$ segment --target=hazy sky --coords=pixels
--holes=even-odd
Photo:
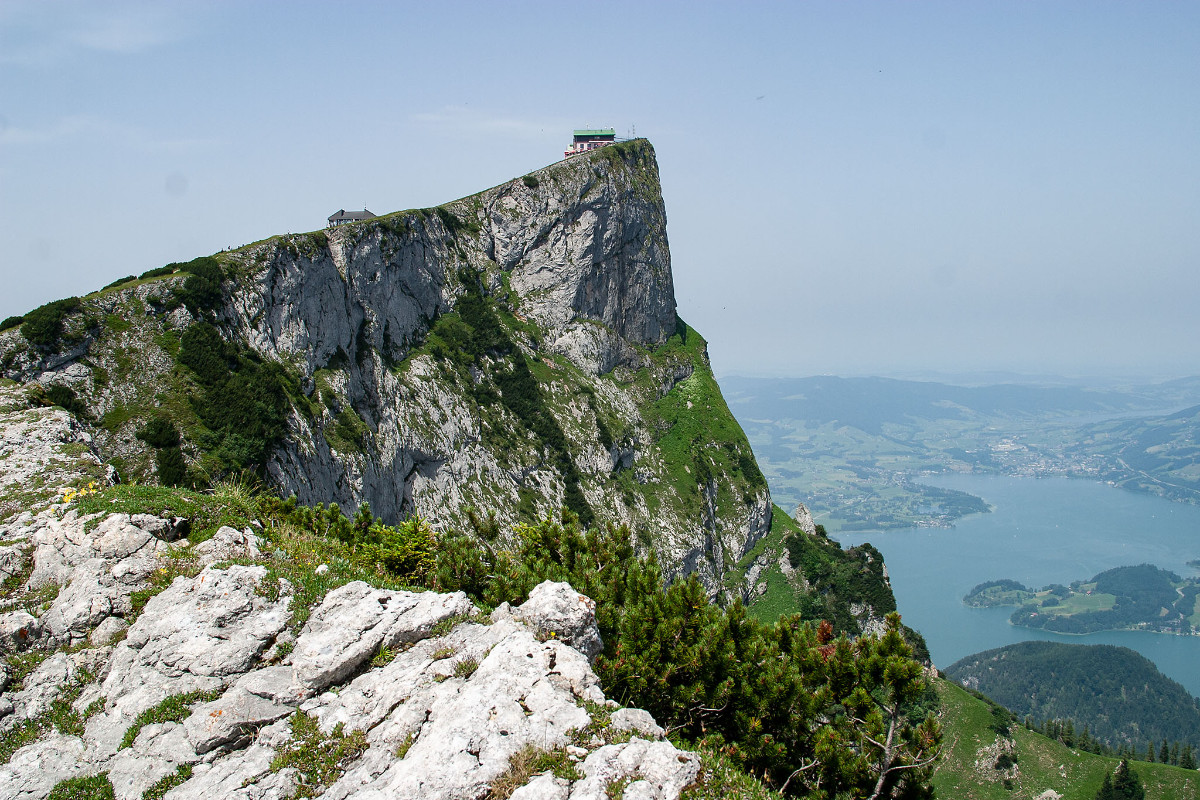
[[[709,339],[717,373],[810,375],[997,369],[1166,376],[1200,373],[1200,2],[703,3],[697,2],[331,2],[0,2],[0,318],[161,265],[282,233],[317,229],[338,208],[388,211],[439,204],[560,159],[573,127],[608,126],[650,138],[659,156],[680,314]]]

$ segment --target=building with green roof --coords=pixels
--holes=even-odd
[[[611,127],[601,129],[576,129],[573,133],[573,142],[564,153],[564,157],[568,157],[593,150],[614,143],[616,139],[615,130]]]

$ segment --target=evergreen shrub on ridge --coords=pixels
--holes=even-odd
[[[597,602],[596,617],[605,648],[594,664],[606,694],[619,702],[649,710],[663,726],[693,741],[715,742],[744,769],[786,792],[811,797],[929,797],[930,768],[940,749],[940,729],[931,714],[921,719],[927,686],[922,669],[901,635],[899,615],[890,614],[884,635],[834,639],[828,624],[817,629],[795,614],[768,626],[750,618],[739,601],[724,610],[709,601],[695,575],[665,586],[655,557],[637,557],[628,528],[610,525],[582,530],[575,515],[564,511],[562,519],[516,526],[514,544],[501,550],[495,521],[475,521],[480,538],[453,533],[440,538],[432,587],[442,591],[462,590],[484,606],[523,602],[534,587],[544,580],[565,581]]]

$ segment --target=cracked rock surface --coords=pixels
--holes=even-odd
[[[0,696],[0,734],[8,738],[33,725],[36,733],[0,767],[0,800],[45,798],[61,780],[106,773],[118,799],[135,800],[164,779],[177,783],[163,796],[175,800],[223,797],[262,800],[294,797],[302,784],[326,800],[405,798],[482,798],[509,774],[514,757],[530,749],[555,752],[574,769],[574,778],[532,775],[514,798],[605,798],[608,786],[620,782],[628,798],[674,798],[699,776],[699,758],[672,745],[650,715],[634,708],[611,711],[590,663],[601,648],[592,601],[564,583],[542,583],[525,604],[483,616],[464,594],[383,590],[358,581],[331,589],[291,640],[293,588],[258,564],[209,564],[192,577],[179,576],[134,614],[129,596],[180,543],[168,542],[171,522],[114,514],[101,519],[54,512],[9,526],[30,553],[28,585],[63,586],[38,614],[19,609],[0,615],[0,644],[7,652],[48,653],[44,660]],[[357,742],[324,782],[305,772],[305,755],[344,740]],[[250,559],[263,548],[255,533],[222,529],[208,550]],[[304,716],[320,742],[299,741],[297,721]]]

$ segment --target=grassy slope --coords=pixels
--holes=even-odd
[[[820,535],[809,535],[781,508],[774,505],[770,532],[726,575],[725,584],[730,594],[738,591],[756,561],[762,568],[755,583],[766,590],[751,600],[748,608],[750,615],[768,624],[785,614],[799,613],[807,621],[829,620],[837,633],[859,635],[870,617],[879,620],[896,606],[889,584],[883,580],[879,561],[869,564],[866,548],[842,549],[838,543]],[[780,567],[781,560],[788,558],[788,540],[794,536],[801,541],[804,554],[799,567],[789,577]]]
[[[783,550],[783,540],[790,535],[804,535],[796,522],[778,506],[773,506],[770,533],[763,538],[726,578],[727,585],[732,587],[741,583],[747,567],[761,555],[766,554],[770,565],[766,572],[766,592],[749,605],[750,614],[761,621],[769,623],[784,615],[796,611],[796,589],[778,567],[778,560]]]
[[[988,705],[954,684],[939,679],[937,689],[943,704],[941,719],[944,728],[945,758],[933,776],[938,797],[960,800],[1031,800],[1051,788],[1066,800],[1092,800],[1101,785],[1104,774],[1116,769],[1117,760],[1070,749],[1041,735],[1015,725],[1012,730],[1018,768],[1012,789],[1005,788],[1002,774],[993,768],[994,758],[980,758],[981,750],[996,743],[997,735],[991,728],[993,718]],[[1193,800],[1200,795],[1200,772],[1159,764],[1132,762],[1131,766],[1145,785],[1147,800]]]

